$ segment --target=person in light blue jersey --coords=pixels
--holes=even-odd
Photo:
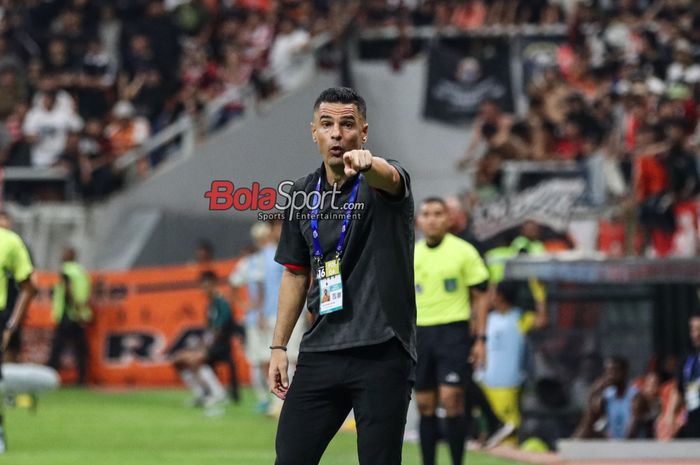
[[[235,290],[245,287],[248,297],[248,303],[245,315],[245,353],[251,368],[251,383],[257,399],[257,410],[261,413],[266,413],[269,408],[271,396],[266,381],[269,353],[268,345],[271,339],[274,326],[274,313],[271,319],[264,311],[265,273],[264,267],[265,259],[264,255],[266,246],[270,240],[271,229],[269,223],[255,223],[251,229],[251,238],[254,243],[254,250],[240,259],[229,277],[229,283]]]
[[[629,370],[627,360],[620,357],[610,357],[605,362],[605,371],[602,377],[594,383],[589,398],[589,405],[573,437],[582,439],[593,438],[630,439],[636,436],[636,432],[640,431],[640,424],[644,422],[647,409],[644,397],[635,386],[630,383],[628,374]]]

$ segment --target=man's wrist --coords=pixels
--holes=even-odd
[[[485,343],[487,339],[487,336],[483,334],[480,334],[475,336],[475,340],[476,342]]]
[[[271,350],[282,350],[286,352],[287,350],[287,346],[283,345],[272,345],[268,347]]]

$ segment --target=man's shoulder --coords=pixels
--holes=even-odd
[[[11,230],[3,228],[0,228],[0,243],[5,247],[15,247],[22,246],[23,242],[21,238],[18,234]]]
[[[453,234],[449,233],[446,236],[447,244],[450,248],[461,253],[465,253],[470,254],[474,253],[478,255],[478,251],[476,249],[472,244],[461,238]]]

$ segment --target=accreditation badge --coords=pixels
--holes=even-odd
[[[340,259],[336,259],[324,262],[317,271],[317,277],[319,282],[320,304],[320,316],[342,310],[343,298],[343,293],[341,276],[340,271]]]

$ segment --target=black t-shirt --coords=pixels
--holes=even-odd
[[[366,346],[384,342],[395,336],[400,340],[412,358],[416,360],[415,339],[415,325],[416,311],[413,269],[414,235],[413,230],[414,208],[409,175],[396,161],[386,160],[399,170],[404,188],[403,194],[393,198],[388,194],[370,187],[363,176],[360,183],[355,204],[364,204],[364,209],[352,211],[357,216],[351,219],[346,237],[340,266],[343,285],[343,310],[319,316],[319,284],[314,278],[308,295],[308,308],[317,317],[313,326],[304,336],[301,345],[301,352],[319,352]],[[293,216],[288,207],[275,260],[281,264],[311,268],[312,276],[315,276],[316,266],[313,256],[312,234],[309,209],[296,210]],[[333,211],[329,197],[319,210],[318,234],[325,261],[334,258],[345,211],[341,208],[348,200],[356,180],[353,176],[340,187],[340,193],[335,203],[339,209]],[[323,164],[317,171],[295,182],[292,191],[314,192],[320,175],[323,193],[332,190],[326,179]]]

